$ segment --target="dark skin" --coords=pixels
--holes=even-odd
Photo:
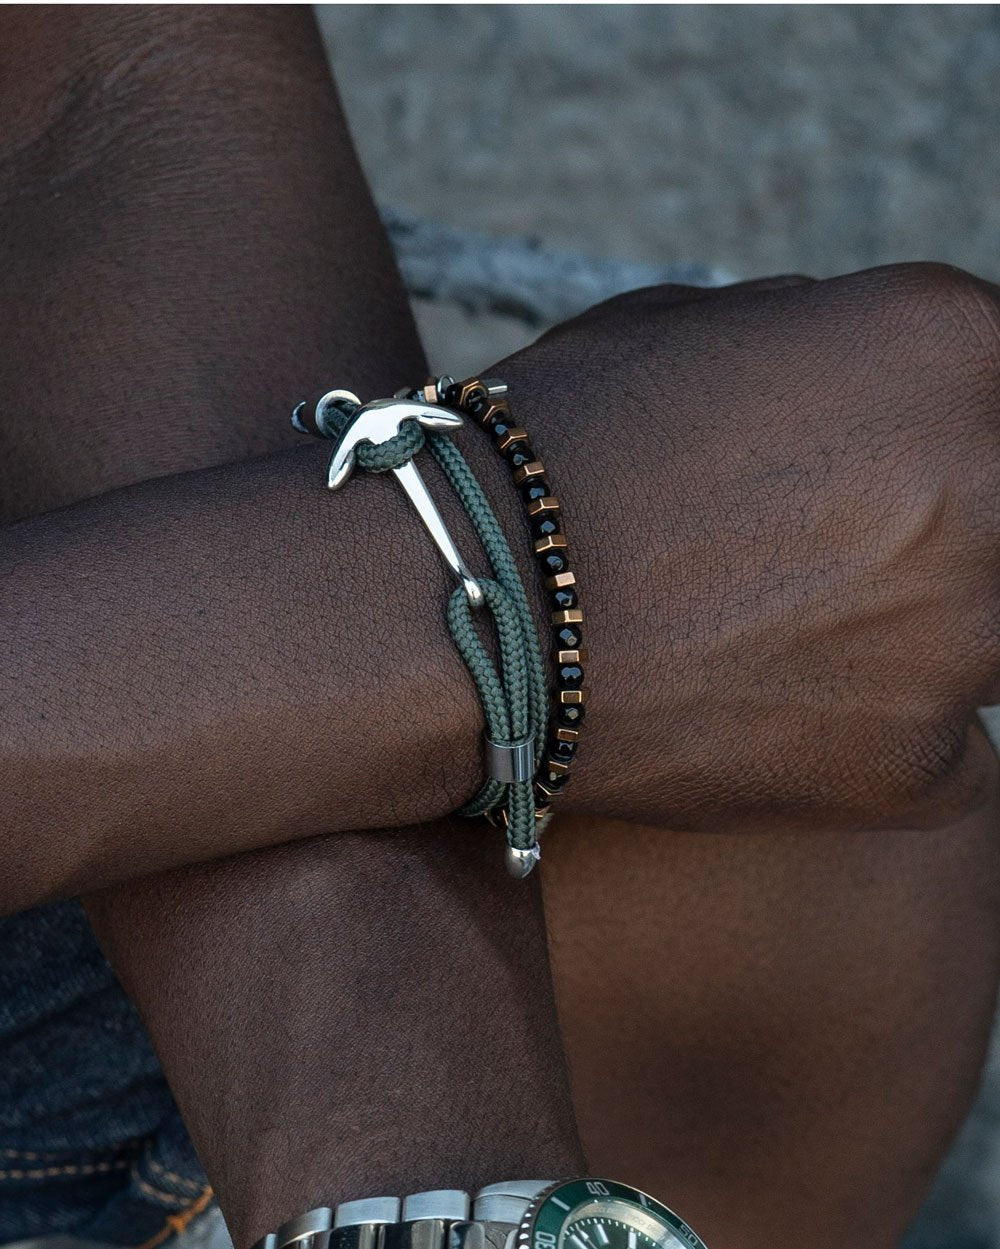
[[[975,1092],[992,1023],[1000,961],[1000,863],[996,833],[1000,804],[991,780],[986,803],[943,829],[822,834],[809,827],[750,836],[717,831],[711,837],[581,818],[563,822],[549,843],[544,884],[553,971],[581,1133],[593,1170],[628,1175],[654,1192],[670,1192],[711,1243],[766,1247],[781,1244],[893,1246],[913,1218]],[[670,290],[654,295],[660,307],[727,301],[733,294]],[[808,279],[780,278],[744,290],[808,285]]]
[[[468,828],[442,826],[398,834],[351,834],[262,851],[219,864],[196,866],[93,897],[87,909],[129,993],[139,1003],[237,1246],[243,1247],[305,1209],[368,1195],[458,1186],[471,1191],[498,1178],[579,1174],[586,1169],[577,1138],[549,979],[544,922],[536,887],[521,890],[497,871],[488,839],[470,837]]]
[[[587,756],[563,808],[690,830],[943,825],[982,804],[995,764],[972,710],[991,695],[997,664],[1000,441],[996,434],[998,306],[984,283],[940,266],[899,266],[824,282],[676,305],[654,291],[597,308],[500,365],[563,497],[589,611],[584,636],[591,653]],[[376,478],[328,497],[321,486],[326,449],[310,446],[236,465],[146,483],[10,528],[0,550],[5,590],[0,686],[5,708],[0,763],[6,780],[5,835],[14,855],[0,897],[8,909],[129,875],[318,833],[435,819],[462,803],[479,782],[479,714],[473,689],[438,618],[448,586],[441,564],[394,481]],[[498,456],[471,430],[463,443],[527,561],[527,534]],[[359,535],[389,534],[398,563],[387,577],[387,552]],[[152,385],[154,429],[176,399]],[[269,420],[279,401],[269,393],[256,401]],[[670,750],[648,729],[671,724]]]
[[[1000,314],[983,284],[947,269],[900,266],[831,281],[674,306],[651,295],[610,303],[501,364],[570,506],[580,579],[587,587],[591,693],[587,759],[563,808],[693,829],[943,824],[982,804],[994,758],[972,712],[990,696],[996,668],[997,542],[994,328]],[[148,483],[10,528],[0,550],[6,585],[0,682],[7,711],[0,754],[7,787],[4,829],[15,856],[0,898],[8,909],[156,868],[317,833],[440,817],[476,789],[479,727],[474,692],[437,618],[447,582],[395,483],[380,478],[330,498],[320,487],[325,451],[310,446],[241,464]],[[642,421],[619,465],[583,453],[610,419],[594,397],[613,374]],[[514,498],[487,446],[471,437],[465,443],[514,533]],[[383,577],[385,555],[357,534],[391,531],[401,559],[398,576]],[[239,791],[257,815],[252,825],[221,795]],[[649,376],[658,345],[670,343],[659,378]],[[672,725],[669,752],[647,727]]]
[[[116,119],[132,159],[124,170],[103,167],[70,197],[39,193],[5,237],[26,278],[18,328],[29,368],[7,359],[8,398],[4,426],[7,517],[68,503],[67,489],[89,494],[159,473],[242,459],[293,438],[284,413],[301,384],[322,386],[331,374],[356,375],[377,394],[427,370],[367,189],[358,172],[310,15],[307,10],[121,11],[77,9],[58,16],[64,78],[78,77],[77,46],[90,43],[87,72],[115,81],[136,45],[149,49],[145,65],[160,68]],[[474,1188],[506,1175],[579,1173],[582,1167],[552,998],[538,881],[516,884],[498,870],[496,841],[461,821],[400,835],[364,833],[312,840],[153,878],[88,899],[88,910],[123,981],[140,1006],[238,1246],[311,1206],[378,1191],[405,1192],[447,1184]],[[12,95],[53,63],[52,17],[30,9],[6,14],[3,47],[17,51],[4,83]],[[43,359],[56,341],[71,374],[83,340],[95,364],[78,372],[74,404],[53,414],[39,446],[33,416],[45,406],[50,376]],[[50,298],[67,264],[87,269],[76,277],[91,303],[54,333]],[[64,214],[105,234],[101,247],[54,253],[32,241],[62,228]],[[151,421],[121,399],[122,371],[106,367],[108,344],[130,361],[128,374],[157,408]],[[169,201],[146,212],[142,186],[134,187],[135,154]],[[222,374],[199,373],[200,391],[176,367],[193,346]],[[120,310],[142,306],[124,350]],[[74,482],[59,476],[67,448],[82,471]],[[343,286],[354,292],[351,308],[331,302],[328,293]],[[184,282],[160,288],[155,273],[184,273]],[[130,207],[120,222],[106,218],[120,195]],[[305,463],[320,472],[325,455],[306,448]],[[328,500],[307,475],[302,493]],[[252,291],[247,292],[247,255],[255,256]],[[136,514],[118,513],[123,530],[135,528]],[[174,119],[169,131],[149,125],[165,115]],[[102,118],[94,115],[87,129],[101,136]],[[203,567],[206,601],[215,574]],[[265,182],[249,196],[248,174]],[[296,662],[310,671],[308,650]]]
[[[996,833],[1000,812],[997,801],[946,829],[849,833],[692,834],[585,820],[554,831],[543,880],[553,973],[580,1132],[593,1172],[625,1176],[684,1211],[712,1249],[796,1249],[804,1243],[822,1248],[892,1249],[912,1221],[975,1094],[993,1016],[1000,959],[1000,882]]]
[[[987,663],[972,626],[990,587],[973,582],[974,551],[987,569],[983,484],[993,387],[979,340],[985,288],[951,271],[911,268],[803,288],[733,291],[699,307],[677,304],[678,292],[648,292],[591,315],[504,365],[573,518],[572,537],[598,618],[588,629],[598,707],[572,809],[648,814],[703,829],[722,825],[794,827],[795,815],[889,822],[902,809],[953,827],[919,834],[735,837],[729,840],[589,822],[554,833],[545,874],[561,1004],[590,1164],[644,1180],[683,1210],[714,1245],[893,1243],[970,1094],[996,974],[992,761],[968,726]],[[531,895],[484,880],[491,850],[440,830],[411,840],[342,836],[188,871],[101,898],[103,936],[146,1016],[238,1238],[248,1239],[304,1205],[375,1189],[483,1181],[505,1174],[580,1169],[560,1083]],[[332,499],[307,500],[323,459],[309,449],[246,469],[166,483],[24,528],[22,577],[51,603],[54,622],[71,598],[98,667],[82,683],[94,695],[78,733],[118,716],[124,754],[84,796],[81,840],[33,862],[50,868],[49,887],[252,843],[362,816],[344,764],[321,813],[309,808],[275,715],[254,715],[252,682],[233,678],[234,646],[196,626],[199,606],[244,636],[259,655],[257,680],[300,680],[280,641],[307,609],[353,645],[366,640],[348,614],[331,614],[331,583],[302,598],[312,562],[295,563],[302,534],[323,534],[311,557],[348,538],[331,525]],[[234,366],[229,391],[166,400],[140,438],[152,474],[247,454],[234,443],[202,451],[186,403],[218,430],[259,397]],[[350,341],[352,319],[324,296],[359,249],[323,250],[300,232],[317,294],[287,321],[286,376],[268,382],[262,427],[303,378],[302,344],[325,315],[329,342]],[[101,449],[74,423],[84,462],[137,453],[135,410],[115,396],[116,370],[94,368],[80,406],[100,414]],[[278,322],[224,324],[209,296],[182,300],[184,324],[213,341],[211,359],[251,359],[273,341]],[[606,393],[613,380],[643,412],[638,459],[617,469],[604,430],[613,413],[568,408],[568,394]],[[349,755],[357,725],[319,627],[304,651]],[[134,803],[136,691],[119,676],[123,662],[149,682],[141,728],[163,730],[145,776],[165,811]],[[397,1093],[394,1140],[370,1131],[331,1165],[327,1143]],[[53,600],[49,537],[80,565],[81,541],[97,577]],[[200,211],[196,253],[224,254],[241,201],[235,189],[226,212]],[[128,269],[98,283],[81,335],[146,277]],[[439,570],[419,533],[410,552],[426,579],[394,586],[414,620]],[[68,798],[95,759],[82,753],[74,777],[24,772],[38,802]],[[98,619],[109,594],[117,606],[143,601],[142,629],[103,659],[124,625]],[[38,508],[54,505],[68,426],[31,487]],[[342,372],[365,378],[363,359],[316,352],[316,393]],[[923,360],[934,348],[952,407],[928,415]],[[848,1126],[871,1117],[873,1088],[883,1095],[860,1165],[857,1134],[819,1131],[836,1109]],[[13,370],[13,412],[45,408],[37,374]],[[195,671],[149,667],[164,636],[156,601],[170,604],[169,644]],[[102,559],[100,533],[119,533],[126,520],[133,563]],[[525,1099],[511,1098],[503,1062],[533,1057]],[[180,745],[178,723],[193,710],[207,718],[196,756]],[[895,968],[861,978],[858,964],[880,937]],[[394,818],[430,799],[387,778]],[[912,745],[958,734],[974,745],[938,759]],[[354,490],[352,516],[384,526],[396,496],[382,490],[370,519]],[[191,540],[206,554],[208,593],[190,592]],[[380,931],[410,881],[411,929]],[[936,560],[969,592],[965,604],[941,600]],[[110,811],[136,837],[99,839],[92,829]],[[246,757],[232,758],[206,728],[230,724]],[[935,496],[936,463],[914,466],[907,438],[946,460]],[[395,389],[381,340],[371,393]],[[735,1009],[728,973],[744,959],[740,984],[760,983]],[[868,757],[836,730],[844,722],[883,749]],[[99,691],[106,673],[129,695],[127,714]],[[190,458],[165,469],[153,429]],[[855,999],[845,1017],[822,1008],[846,983]],[[291,146],[299,117],[287,117],[269,158]],[[171,345],[153,376],[169,387],[178,350]],[[441,1077],[384,1089],[384,1072]],[[235,511],[249,472],[256,488],[244,523]],[[250,56],[233,78],[259,99]],[[270,279],[263,246],[253,268],[258,294]],[[470,926],[453,897],[484,899]],[[446,641],[427,672],[450,679]],[[379,1036],[379,1083],[370,1087],[372,1032]],[[725,692],[715,709],[704,697],[709,672]],[[942,1077],[926,1090],[926,1055],[937,1056]],[[35,247],[36,284],[45,289],[47,254]],[[770,1026],[774,1015],[796,1018],[795,1036]],[[291,525],[281,487],[303,501]],[[527,1032],[515,1005],[534,991]],[[380,587],[374,563],[364,573],[368,598]],[[598,444],[608,458],[585,463],[580,451]],[[165,185],[185,185],[174,154]],[[309,218],[324,222],[325,181]],[[860,664],[859,685],[830,679]],[[303,741],[315,740],[304,690]],[[800,794],[808,768],[817,769],[818,789]],[[639,534],[656,557],[635,564]],[[281,118],[281,88],[261,116]],[[678,726],[665,753],[657,724]],[[10,450],[33,446],[23,422]],[[37,331],[52,353],[41,299]],[[831,878],[849,904],[831,909]],[[197,77],[177,94],[198,104]],[[349,568],[371,555],[356,539]],[[759,1072],[733,1089],[732,1070]],[[82,492],[103,489],[97,467]],[[223,801],[208,804],[213,776]]]

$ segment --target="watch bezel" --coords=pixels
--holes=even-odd
[[[600,1178],[579,1178],[559,1181],[539,1193],[528,1207],[519,1225],[515,1241],[515,1249],[558,1249],[560,1234],[565,1223],[575,1209],[596,1200],[616,1200],[630,1204],[657,1216],[692,1249],[707,1249],[705,1243],[683,1219],[663,1203],[641,1190],[621,1182]],[[536,1243],[536,1236],[540,1230],[546,1238],[540,1243]]]

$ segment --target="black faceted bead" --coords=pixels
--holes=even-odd
[[[560,689],[578,689],[583,685],[584,673],[582,667],[578,664],[566,664],[559,667],[557,674],[557,684]]]
[[[559,532],[559,527],[557,518],[550,514],[542,513],[538,515],[531,517],[530,525],[532,533],[536,538],[542,538]]]
[[[550,784],[546,776],[539,775],[536,779],[535,794],[536,805],[544,807],[548,806],[558,795],[563,786],[555,783]]]
[[[569,781],[571,774],[560,771],[553,772],[548,769],[547,761],[543,764],[539,778],[547,788],[562,790]]]
[[[497,440],[506,435],[511,428],[513,428],[507,415],[502,417],[493,419],[489,424],[489,428]]]
[[[527,443],[513,443],[503,453],[512,468],[516,469],[534,460],[535,454],[532,448]]]
[[[584,721],[585,707],[579,704],[564,704],[559,706],[556,716],[557,722],[561,725],[568,728],[576,728]]]
[[[477,395],[468,402],[465,409],[470,415],[478,417],[484,412],[489,401],[488,396],[485,392],[481,395]]]
[[[582,642],[582,633],[579,627],[574,625],[563,625],[554,631],[555,650],[578,650]]]
[[[567,567],[567,562],[564,556],[555,550],[542,553],[540,560],[540,565],[547,575],[553,575],[565,571]]]
[[[559,609],[570,609],[577,606],[577,596],[575,591],[571,588],[566,588],[552,592],[551,599],[554,608]]]
[[[521,483],[520,488],[523,498],[528,502],[551,494],[551,489],[548,483],[542,478],[533,478]]]
[[[547,747],[548,753],[551,757],[555,758],[565,763],[572,761],[575,756],[578,742],[572,741],[550,740]]]
[[[513,442],[508,442],[506,447],[502,448],[501,455],[507,456],[508,460],[512,456],[514,451],[529,451],[528,460],[534,460],[534,448],[526,438],[518,438]]]

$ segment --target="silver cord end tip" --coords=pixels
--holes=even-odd
[[[526,849],[520,849],[510,846],[506,848],[505,860],[508,873],[516,879],[523,879],[530,874],[540,859],[541,849],[536,841],[532,846]]]

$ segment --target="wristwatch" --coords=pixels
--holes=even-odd
[[[438,1190],[415,1193],[404,1198],[380,1197],[343,1202],[334,1208],[323,1207],[308,1212],[260,1239],[253,1249],[707,1249],[701,1239],[678,1215],[645,1193],[616,1181],[583,1178],[558,1181],[510,1181],[482,1187],[473,1198],[461,1190]]]

